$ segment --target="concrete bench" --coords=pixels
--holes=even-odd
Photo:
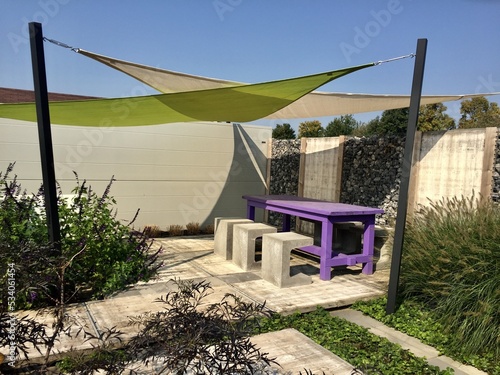
[[[341,247],[351,252],[357,252],[361,251],[362,239],[364,228],[361,223],[353,222],[343,222],[341,223],[335,223],[334,227],[336,235],[336,245]],[[375,228],[375,245],[382,246],[392,228],[383,227],[376,225]]]
[[[362,248],[362,240],[364,229],[362,224],[353,222],[347,222],[343,223],[335,223],[335,249],[345,254],[360,253]],[[393,228],[379,226],[375,226],[375,236],[374,240],[375,258],[377,258],[377,269],[382,269],[390,267],[392,251],[392,238]]]
[[[335,237],[334,248],[339,248],[341,252],[345,254],[360,253],[362,248],[362,243],[361,238],[362,232],[359,232],[356,228],[358,228],[355,222],[347,222],[343,223],[334,223]],[[363,226],[362,225],[358,226],[361,231],[363,230]]]
[[[253,223],[253,221],[248,219],[240,218],[223,218],[219,217],[215,218],[214,229],[214,253],[219,256],[220,256],[226,260],[232,260],[233,231],[233,225],[241,223]]]
[[[248,271],[252,269],[256,269],[260,266],[260,262],[255,261],[255,250],[256,239],[268,233],[275,233],[278,231],[275,227],[261,223],[246,223],[244,224],[235,224],[233,227],[233,232],[232,259],[233,263],[240,267],[245,271]]]
[[[290,259],[292,249],[312,245],[313,243],[313,238],[292,232],[283,232],[279,233],[264,234],[262,242],[262,278],[267,281],[281,288],[302,285],[306,285],[312,282],[310,276],[299,274],[290,277]]]

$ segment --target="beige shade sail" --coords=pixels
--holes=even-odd
[[[281,109],[265,117],[267,119],[285,119],[321,117],[379,111],[391,109],[409,107],[410,103],[410,95],[404,95],[366,94],[326,92],[313,91]],[[193,75],[148,66],[109,57],[80,49],[74,49],[79,53],[120,71],[142,82],[163,93],[168,93],[232,87],[246,84],[244,83]],[[421,95],[421,105],[460,100],[480,96],[500,95],[500,92],[468,94],[458,95]]]
[[[263,118],[285,107],[319,87],[333,80],[362,69],[374,66],[373,63],[306,76],[270,82],[197,90],[127,98],[100,99],[59,102],[50,102],[50,118],[53,123],[63,125],[94,126],[102,127],[119,126],[137,126],[192,121],[248,122]],[[36,103],[16,103],[14,104],[0,104],[0,117],[28,121],[37,121]]]

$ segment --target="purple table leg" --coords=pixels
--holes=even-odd
[[[331,259],[332,255],[333,228],[333,223],[326,219],[322,222],[321,243],[320,270],[320,280],[331,280],[331,267],[326,263]]]
[[[363,244],[363,255],[369,256],[369,261],[363,266],[362,273],[370,275],[373,274],[373,259],[374,251],[375,219],[374,215],[365,221],[364,225]]]
[[[287,214],[283,214],[283,223],[282,228],[283,232],[289,232],[291,229],[291,216]]]
[[[251,206],[250,204],[247,204],[247,218],[251,220],[254,220],[255,218],[255,206]]]

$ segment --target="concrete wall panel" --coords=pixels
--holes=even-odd
[[[340,137],[328,137],[326,138],[306,138],[305,153],[301,155],[304,159],[304,166],[303,189],[302,196],[310,198],[321,199],[332,201],[338,201],[339,199],[340,178],[338,165],[340,144]]]
[[[460,196],[470,197],[473,193],[478,194],[481,190],[481,184],[483,169],[483,161],[485,142],[485,129],[468,129],[437,132],[427,132],[422,134],[417,185],[415,191],[415,199],[416,205],[428,205],[429,199],[435,201],[445,198],[462,197]]]

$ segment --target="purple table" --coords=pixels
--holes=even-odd
[[[316,231],[321,228],[320,243],[300,248],[300,250],[320,257],[320,280],[331,280],[331,267],[342,266],[351,266],[360,263],[364,264],[362,271],[365,274],[373,274],[374,235],[375,215],[383,213],[383,209],[365,207],[292,196],[280,195],[262,195],[252,196],[246,195],[242,197],[247,200],[247,219],[255,220],[255,207],[283,214],[283,231],[290,231],[290,217],[295,216],[318,223],[315,227]],[[340,252],[334,252],[332,248],[334,233],[334,223],[349,222],[352,221],[364,223],[363,249],[361,254],[344,254]]]

